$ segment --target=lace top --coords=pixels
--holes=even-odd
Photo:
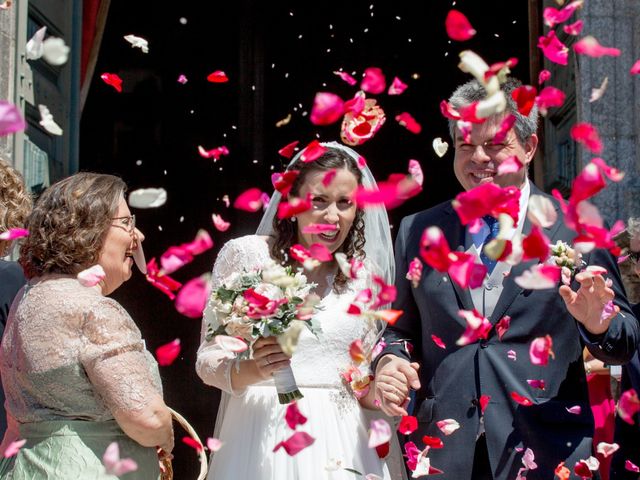
[[[0,363],[8,413],[20,423],[52,420],[73,419],[103,421],[113,419],[113,412],[138,410],[144,407],[149,399],[163,392],[156,361],[145,348],[139,329],[121,305],[113,299],[102,296],[99,287],[85,288],[72,276],[51,276],[24,288],[19,294],[11,309],[2,343]]]
[[[352,363],[349,354],[349,346],[353,340],[367,336],[372,333],[369,324],[359,317],[347,314],[347,309],[359,290],[365,288],[367,280],[360,280],[350,283],[344,293],[336,294],[333,290],[321,300],[321,310],[314,316],[322,331],[318,339],[305,327],[300,336],[298,346],[292,358],[291,364],[298,387],[330,387],[342,385],[340,373]],[[268,245],[263,237],[251,235],[228,241],[221,250],[213,267],[212,287],[217,289],[231,273],[257,268],[270,260]],[[230,376],[232,366],[235,362],[235,355],[220,348],[213,340],[205,341],[207,325],[211,318],[211,307],[207,306],[204,312],[200,347],[198,351],[196,367],[198,374],[205,383],[216,387],[232,395],[240,395],[245,392],[233,391]],[[258,385],[265,385],[273,384],[271,379]]]

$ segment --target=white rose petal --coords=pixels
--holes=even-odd
[[[432,145],[434,150],[437,155],[441,158],[445,155],[448,149],[448,143],[443,141],[440,137],[436,137],[433,141]]]
[[[41,58],[43,54],[43,46],[44,36],[46,33],[46,26],[39,29],[27,43],[25,49],[25,55],[28,60],[35,60]]]
[[[42,55],[45,61],[51,65],[58,66],[65,64],[67,62],[70,49],[65,43],[63,39],[55,37],[48,37],[43,44],[43,53]]]
[[[167,199],[167,193],[165,189],[161,188],[147,188],[145,189],[137,189],[129,194],[128,202],[130,207],[143,209],[148,208],[156,208],[164,205]]]
[[[124,36],[124,39],[131,44],[133,48],[140,48],[145,55],[149,51],[148,46],[148,41],[145,39],[132,34]]]
[[[40,125],[48,132],[54,135],[59,136],[63,134],[63,130],[61,128],[54,120],[52,115],[49,110],[47,106],[43,105],[38,105],[41,117]]]

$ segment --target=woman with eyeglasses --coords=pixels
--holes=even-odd
[[[0,365],[6,398],[8,429],[1,446],[0,478],[21,479],[156,479],[159,475],[158,455],[169,455],[173,447],[172,415],[164,402],[157,364],[145,347],[139,329],[121,305],[108,296],[131,277],[133,262],[144,265],[141,246],[144,236],[137,228],[124,198],[125,184],[120,178],[110,175],[79,173],[58,182],[45,191],[37,202],[26,224],[30,234],[22,246],[20,261],[29,280],[12,305],[2,343]],[[117,456],[103,465],[103,456],[113,441],[118,445],[120,459],[130,458],[138,465],[136,470],[119,476]],[[77,274],[98,264],[106,273],[97,285],[84,287]],[[21,440],[27,441],[15,452]]]

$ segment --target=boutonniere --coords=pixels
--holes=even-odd
[[[548,260],[549,264],[561,267],[562,281],[564,285],[569,285],[574,276],[586,265],[582,258],[582,253],[573,248],[565,242],[561,241],[557,241],[556,244],[550,245],[551,254]]]

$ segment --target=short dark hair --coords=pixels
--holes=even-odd
[[[118,209],[119,203],[126,190],[126,185],[121,178],[111,175],[91,173],[77,173],[56,183],[44,191],[27,220],[26,228],[31,232],[21,247],[20,262],[28,279],[49,273],[75,274],[97,263],[107,232]]]
[[[355,176],[358,184],[362,185],[362,174],[355,160],[347,153],[339,149],[331,147],[325,147],[326,151],[317,159],[311,162],[303,162],[300,158],[290,165],[287,170],[297,170],[299,173],[292,185],[290,195],[297,196],[310,173],[345,168]],[[275,216],[273,222],[273,231],[270,252],[272,257],[282,263],[287,263],[288,249],[297,242],[297,225],[290,219],[280,220]],[[355,257],[361,259],[365,257],[364,247],[365,243],[365,237],[364,210],[358,207],[353,224],[340,250],[350,259]],[[334,281],[334,290],[338,292],[342,291],[348,280],[344,274],[339,270]]]

